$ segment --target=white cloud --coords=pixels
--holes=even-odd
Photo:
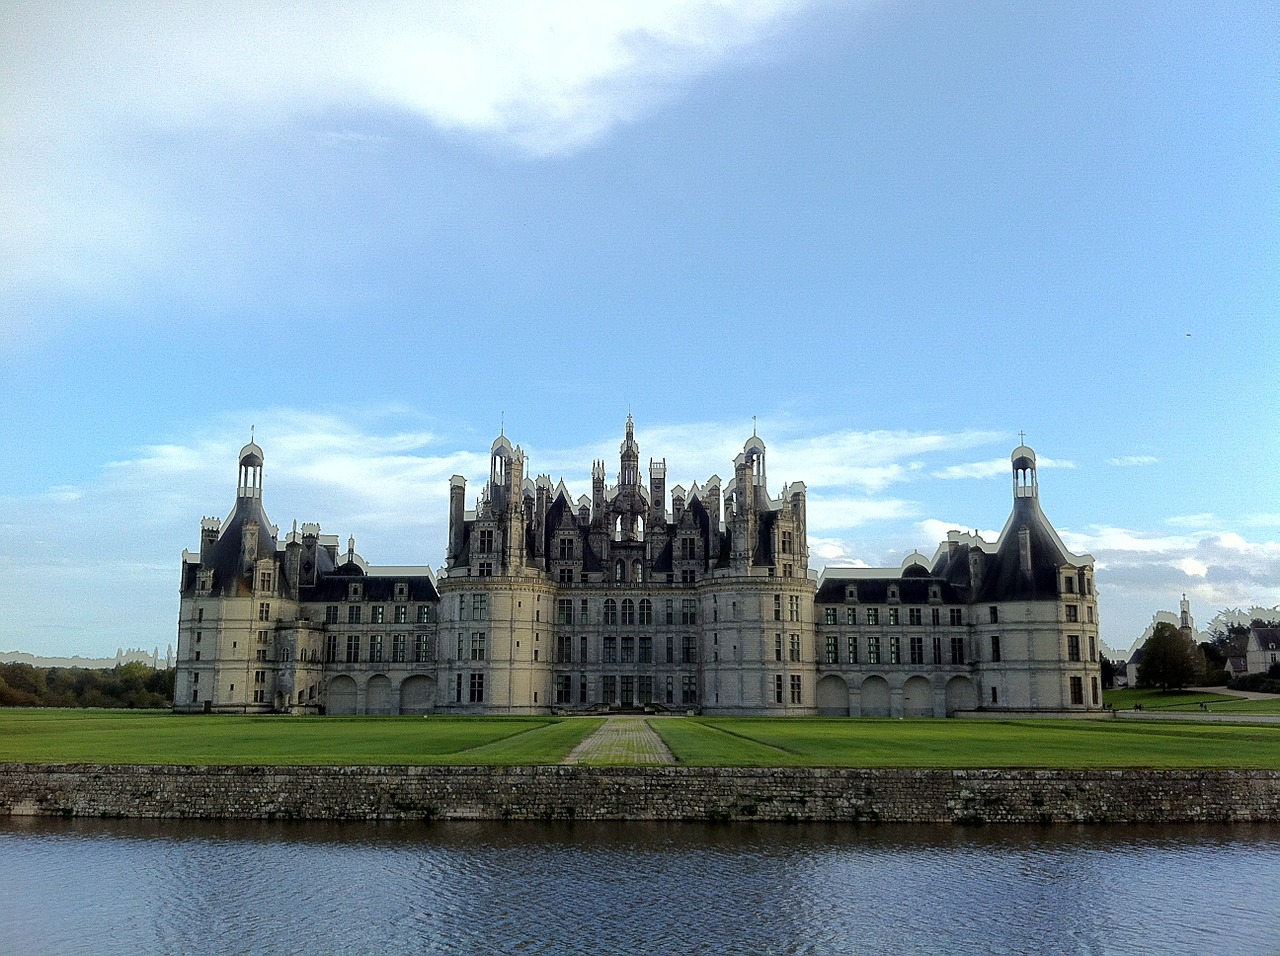
[[[1204,562],[1190,557],[1186,557],[1172,562],[1172,566],[1189,576],[1203,578],[1207,576],[1209,568]]]
[[[932,477],[946,480],[963,479],[987,479],[1011,475],[1011,461],[1007,457],[949,466],[930,473]],[[1067,460],[1059,460],[1037,456],[1036,465],[1038,469],[1046,469],[1061,468],[1072,469],[1076,467],[1074,462]]]
[[[124,294],[137,275],[159,267],[210,212],[177,216],[160,162],[140,163],[135,154],[145,137],[207,128],[237,135],[275,126],[297,115],[317,116],[369,107],[413,114],[440,129],[459,131],[528,155],[562,154],[581,148],[669,102],[697,78],[764,46],[772,34],[813,4],[794,0],[571,0],[534,4],[516,0],[472,0],[466,4],[373,0],[283,5],[262,0],[160,5],[152,0],[104,0],[90,4],[0,4],[0,234],[0,261],[7,263],[0,291],[30,294],[47,285],[101,295]],[[380,134],[338,128],[331,134],[334,145],[377,147]],[[14,342],[40,333],[10,317],[0,329]]]
[[[1148,455],[1134,455],[1111,458],[1107,459],[1107,463],[1113,466],[1120,467],[1131,467],[1149,465],[1158,463],[1159,459],[1157,457]]]

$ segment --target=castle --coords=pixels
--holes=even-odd
[[[543,714],[631,707],[725,715],[945,716],[979,709],[1006,713],[1085,712],[1102,708],[1093,558],[1068,551],[1040,508],[1035,453],[1022,445],[1011,456],[1014,505],[994,544],[974,533],[950,532],[932,558],[913,552],[896,568],[827,568],[819,577],[809,570],[805,485],[798,481],[769,494],[765,444],[753,433],[733,463],[733,479],[667,488],[666,462],[650,460],[647,485],[641,478],[639,447],[628,415],[616,480],[609,485],[604,461],[593,463],[591,495],[574,499],[562,481],[525,476],[525,453],[502,434],[491,447],[489,474],[470,510],[464,477],[451,478],[446,562],[438,577],[427,567],[374,567],[315,524],[295,525],[282,541],[263,508],[263,450],[253,442],[241,449],[236,501],[226,520],[203,519],[199,553],[183,551],[175,710],[187,712],[374,714]]]

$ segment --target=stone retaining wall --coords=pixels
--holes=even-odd
[[[544,766],[540,767],[212,767],[7,764],[0,767],[0,814],[208,819],[427,820],[749,820],[968,823],[1195,822],[1280,821],[1280,771],[1198,770],[882,770]]]

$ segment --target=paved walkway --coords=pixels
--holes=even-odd
[[[659,736],[642,716],[616,716],[607,718],[600,728],[577,745],[562,762],[568,764],[591,763],[612,764],[616,763],[641,764],[671,764],[675,762],[674,757]]]

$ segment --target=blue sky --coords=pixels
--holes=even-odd
[[[1041,457],[1042,504],[1070,547],[1096,556],[1104,642],[1122,649],[1185,591],[1202,621],[1222,607],[1280,604],[1280,481],[1277,477],[1280,53],[1273,5],[1261,3],[742,2],[348,3],[173,5],[105,0],[96,4],[9,4],[0,9],[0,375],[7,386],[0,431],[10,458],[0,482],[0,649],[94,655],[174,641],[180,550],[195,547],[202,515],[225,515],[234,497],[235,454],[253,426],[266,452],[266,505],[274,522],[318,521],[376,564],[442,564],[448,476],[480,481],[499,425],[530,454],[529,467],[586,494],[592,457],[615,463],[625,415],[634,413],[643,457],[667,458],[670,485],[731,476],[731,459],[757,420],[774,490],[797,478],[809,484],[813,564],[896,564],[914,547],[930,553],[949,526],[998,532],[1010,508],[1008,456],[1022,430]]]

